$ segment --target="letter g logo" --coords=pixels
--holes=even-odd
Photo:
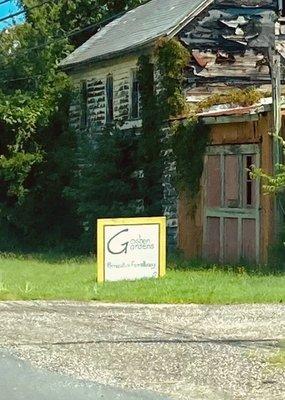
[[[130,229],[126,229],[119,232],[110,239],[107,244],[107,248],[109,252],[110,253],[116,255],[124,253],[127,254],[129,242],[121,243],[120,242],[120,246],[123,247],[119,250],[115,250],[115,242],[118,242],[114,240],[123,233],[130,231],[128,230]]]

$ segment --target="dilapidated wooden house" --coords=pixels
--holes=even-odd
[[[250,106],[235,104],[212,105],[198,115],[210,128],[210,138],[205,159],[198,204],[193,215],[189,198],[182,193],[177,194],[167,177],[164,183],[164,212],[168,219],[169,236],[187,256],[222,262],[237,262],[242,259],[254,262],[266,262],[268,247],[274,236],[276,209],[273,198],[263,195],[259,181],[251,181],[248,169],[253,164],[271,173],[278,158],[278,147],[270,133],[276,132],[279,112],[274,106],[278,100],[279,83],[278,79],[279,57],[285,54],[283,43],[285,2],[276,0],[152,0],[130,11],[105,26],[61,63],[61,67],[71,75],[76,85],[81,87],[82,100],[73,102],[70,112],[70,123],[78,130],[91,126],[99,129],[106,124],[115,121],[120,121],[120,126],[125,129],[141,126],[137,72],[138,57],[143,54],[152,54],[157,40],[161,38],[176,38],[191,52],[191,60],[185,74],[187,83],[184,90],[188,103],[197,103],[216,93],[220,94],[236,87],[243,88],[254,86],[263,94],[259,102]]]

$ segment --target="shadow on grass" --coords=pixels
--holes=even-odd
[[[95,255],[89,254],[84,255],[76,252],[64,252],[51,250],[47,250],[49,251],[37,252],[20,251],[10,252],[0,252],[0,256],[5,259],[22,260],[31,260],[43,263],[50,264],[61,264],[69,262],[70,263],[78,263],[78,264],[90,261],[94,262]]]
[[[240,275],[244,274],[264,276],[280,275],[285,272],[284,267],[279,267],[268,265],[251,265],[245,262],[241,262],[236,265],[224,265],[216,263],[215,264],[197,259],[188,260],[180,251],[169,253],[167,261],[167,266],[168,270],[188,271],[214,270],[226,272],[232,272]],[[51,264],[76,263],[80,264],[86,262],[96,262],[96,255],[89,253],[84,254],[76,249],[66,251],[59,247],[58,248],[40,249],[36,251],[31,251],[30,249],[22,250],[15,250],[11,252],[0,252],[0,256],[7,259],[32,260],[44,263]]]
[[[205,260],[197,259],[188,260],[181,252],[177,251],[169,255],[167,263],[168,269],[173,270],[193,270],[197,271],[206,270],[218,270],[226,272],[232,272],[237,274],[241,274],[257,275],[264,276],[281,275],[285,273],[284,265],[277,265],[263,264],[250,264],[244,261],[240,261],[240,263],[236,264],[232,264],[222,265],[224,264],[206,262]]]

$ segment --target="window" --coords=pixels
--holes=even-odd
[[[254,186],[250,173],[252,169],[254,162],[253,156],[249,155],[247,156],[246,157],[246,200],[246,206],[252,206],[254,202],[254,197],[253,199],[254,194],[253,189],[254,191]]]
[[[87,85],[86,81],[82,81],[81,84],[81,119],[80,124],[81,128],[86,128],[88,121],[88,100]]]
[[[112,76],[111,74],[107,76],[106,83],[106,123],[110,123],[113,121],[114,117],[113,97],[113,74]]]
[[[140,98],[139,92],[139,88],[138,71],[136,70],[132,70],[132,75],[131,80],[132,78],[131,85],[131,117],[132,119],[136,119],[139,118],[139,96]]]

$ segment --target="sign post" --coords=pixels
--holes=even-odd
[[[111,281],[132,280],[163,277],[166,272],[166,217],[157,217],[155,218],[132,218],[108,219],[98,220],[97,231],[97,279],[100,284],[106,281]]]

